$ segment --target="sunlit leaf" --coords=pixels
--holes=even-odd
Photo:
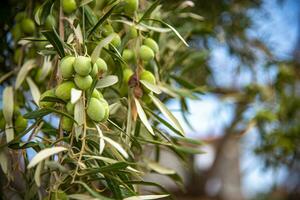
[[[99,80],[96,85],[95,88],[102,89],[100,88],[105,88],[113,85],[117,83],[118,81],[118,77],[114,75],[110,75],[108,76],[107,76]]]
[[[150,124],[144,111],[141,105],[140,104],[140,103],[135,97],[134,101],[135,99],[135,103],[139,117],[140,118],[142,122],[150,133],[153,135],[155,135],[153,130]]]

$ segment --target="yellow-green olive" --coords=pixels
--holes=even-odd
[[[139,52],[140,58],[144,61],[149,61],[153,59],[154,58],[154,54],[153,50],[149,47],[145,45],[142,45],[140,48]]]
[[[91,59],[90,57],[79,56],[75,59],[74,66],[75,72],[82,76],[87,76],[91,71],[92,70]]]
[[[20,22],[22,20],[26,17],[26,12],[18,12],[15,17],[16,22]]]
[[[55,97],[55,90],[53,89],[52,89],[45,91],[40,97],[39,106],[42,107],[52,107],[55,103],[53,102],[41,101],[43,98],[48,97]]]
[[[149,47],[155,52],[153,53],[158,53],[159,51],[159,47],[155,40],[152,39],[152,38],[148,38],[144,40],[144,44]]]
[[[82,90],[86,90],[90,88],[92,84],[93,80],[91,76],[89,75],[85,76],[81,76],[77,74],[76,73],[74,80],[77,87]]]
[[[102,73],[105,73],[107,70],[108,69],[107,66],[106,62],[101,58],[98,58],[95,63],[95,65],[96,63],[98,67],[98,71]]]
[[[128,82],[133,74],[134,74],[132,70],[133,69],[127,68],[123,70],[123,79],[124,83],[128,84]]]
[[[21,27],[23,32],[27,34],[32,34],[35,30],[35,25],[33,20],[29,18],[24,18],[21,23]]]
[[[103,28],[102,32],[104,36],[107,36],[113,33],[114,33],[114,31],[113,27],[109,24],[105,24],[103,27]]]
[[[69,132],[70,131],[72,131],[73,123],[72,119],[69,118],[65,116],[63,116],[61,120],[62,120],[61,125],[62,129]]]
[[[156,80],[155,77],[150,71],[144,70],[140,75],[140,80],[143,80],[148,82],[154,85],[156,84]],[[151,92],[150,91],[149,89],[143,86],[143,90],[147,93]]]
[[[92,68],[92,71],[90,73],[91,77],[95,78],[96,76],[97,78],[98,72],[98,67],[96,63],[95,63]]]
[[[11,31],[13,39],[16,41],[20,39],[22,37],[22,33],[21,26],[20,24],[16,24],[12,29]]]
[[[60,65],[60,71],[62,75],[63,78],[68,79],[72,77],[74,73],[74,68],[73,66],[75,62],[75,57],[71,56],[66,56],[68,57],[65,57],[61,60]]]
[[[20,133],[26,130],[28,122],[27,119],[25,119],[22,115],[18,115],[14,123],[14,127],[17,133]]]
[[[56,28],[56,24],[57,26],[56,21],[56,20],[54,16],[52,15],[48,15],[46,19],[45,24],[46,29],[52,29],[53,27]]]
[[[109,106],[107,102],[104,98],[100,98],[99,100],[101,100],[99,101],[103,103],[103,106],[105,110],[105,114],[103,120],[100,121],[106,121],[108,119],[109,115]]]
[[[74,113],[74,109],[75,105],[70,102],[69,101],[66,105],[66,109],[69,114],[73,115]]]
[[[129,37],[132,39],[137,37],[138,35],[137,29],[133,26],[132,25],[129,29]]]
[[[0,111],[0,131],[5,129],[5,127],[6,123],[3,115],[3,111],[1,109]]]
[[[103,97],[102,93],[100,92],[96,89],[94,89],[92,93],[92,97],[93,97],[99,100],[100,99],[104,98]]]
[[[106,113],[106,111],[104,103],[97,99],[93,97],[90,100],[89,104],[87,108],[87,115],[93,120],[97,122],[98,122],[102,121],[105,117]]]
[[[134,56],[134,52],[132,50],[128,49],[124,49],[123,53],[122,54],[122,58],[127,62],[129,62],[133,60]]]
[[[125,0],[125,2],[124,9],[126,13],[131,14],[133,13],[138,9],[139,5],[139,0]]]
[[[114,37],[111,42],[115,47],[119,47],[121,44],[121,40],[120,36],[116,33],[114,33]]]
[[[70,14],[74,12],[75,11],[77,7],[76,2],[75,0],[62,0],[62,6],[63,10],[66,14]]]
[[[71,89],[74,88],[75,88],[75,84],[71,81],[67,81],[65,82],[61,83],[63,84],[58,85],[55,91],[55,94],[57,97],[66,101],[70,99],[71,95]]]

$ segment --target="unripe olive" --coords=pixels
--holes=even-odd
[[[93,80],[91,76],[90,75],[86,76],[81,76],[77,74],[76,73],[74,80],[77,87],[82,90],[86,90],[90,88],[92,84]]]
[[[73,65],[75,61],[75,57],[71,56],[66,56],[68,57],[65,57],[61,60],[60,65],[60,71],[62,75],[63,78],[67,79],[72,77],[74,73],[74,69]]]
[[[22,33],[20,24],[16,24],[12,29],[11,31],[13,39],[17,41],[18,40],[22,37]]]
[[[22,20],[26,17],[26,12],[18,12],[18,14],[16,14],[15,18],[16,22],[20,22]]]
[[[56,28],[56,24],[57,26],[56,21],[56,20],[54,16],[52,15],[48,15],[46,19],[45,24],[46,29],[52,29],[52,27]]]
[[[131,14],[137,10],[139,5],[139,0],[125,0],[125,2],[124,9],[126,13]]]
[[[89,104],[87,108],[87,115],[93,120],[98,122],[102,121],[105,117],[106,113],[106,111],[104,103],[97,99],[93,97],[90,100]]]
[[[17,48],[14,53],[14,57],[13,58],[15,63],[18,63],[21,55],[22,50],[20,49],[22,48]]]
[[[63,0],[62,3],[63,10],[66,14],[70,14],[75,11],[77,7],[76,2],[75,0]]]
[[[144,70],[140,75],[140,80],[143,80],[148,82],[154,85],[156,84],[156,80],[155,77],[150,71]],[[149,89],[143,86],[143,90],[147,93],[151,92],[150,91]]]
[[[75,60],[74,64],[74,68],[76,72],[77,73],[82,76],[86,76],[91,72],[92,68],[91,62],[91,58],[82,56],[78,56]]]
[[[90,76],[94,78],[97,77],[98,73],[98,67],[96,63],[95,63],[92,68],[92,71],[90,72]]]
[[[55,97],[55,90],[53,89],[45,91],[42,95],[41,93],[40,100],[41,100],[46,97]],[[52,102],[40,101],[39,104],[40,107],[52,107],[55,103],[56,102]]]
[[[123,53],[122,54],[122,58],[127,62],[131,61],[132,59],[133,61],[134,56],[134,52],[132,50],[128,49],[124,49]]]
[[[23,19],[21,23],[21,27],[24,33],[28,34],[32,34],[35,30],[35,25],[33,20],[29,18],[24,18],[26,19]]]
[[[144,44],[149,47],[155,52],[153,53],[158,53],[159,51],[159,47],[155,40],[152,39],[152,38],[148,38],[144,40]]]
[[[153,100],[149,97],[150,96],[146,94],[142,96],[142,101],[146,104],[150,104],[152,101]],[[153,94],[153,92],[149,92],[152,94]]]
[[[101,92],[100,92],[96,89],[94,89],[92,93],[92,97],[93,97],[99,100],[104,98],[103,97],[103,96]]]
[[[101,100],[99,101],[103,103],[103,108],[104,106],[105,112],[104,119],[100,121],[106,121],[108,119],[109,115],[109,106],[107,102],[104,98],[100,98],[99,100]]]
[[[128,82],[131,77],[134,73],[133,73],[132,69],[128,68],[127,68],[123,70],[123,79],[124,83],[128,84]]]
[[[108,69],[107,66],[106,62],[101,58],[98,58],[95,63],[95,65],[96,63],[98,67],[98,71],[102,73],[105,73],[107,70]]]
[[[73,121],[69,118],[65,116],[63,116],[61,120],[62,120],[61,125],[62,129],[69,132],[70,131],[72,131],[73,123]]]
[[[105,24],[103,27],[103,28],[102,32],[104,36],[107,36],[111,34],[112,33],[114,33],[114,31],[113,27],[109,24]]]
[[[55,91],[55,94],[57,97],[66,101],[70,99],[71,95],[71,89],[74,88],[75,88],[75,84],[71,81],[67,81],[65,82],[61,83],[63,84],[58,85]]]
[[[21,115],[20,108],[18,105],[14,104],[13,113],[15,116]]]
[[[144,61],[149,61],[153,59],[154,58],[154,54],[153,50],[149,47],[145,45],[142,45],[140,48],[139,52],[140,58]]]
[[[138,35],[137,29],[133,26],[132,25],[129,29],[129,37],[132,39],[137,37]]]
[[[116,33],[114,33],[114,37],[111,42],[115,47],[119,47],[121,44],[121,40],[120,36]]]
[[[69,101],[66,105],[66,109],[69,114],[73,115],[74,113],[74,109],[75,105],[70,102]]]
[[[25,119],[22,115],[18,115],[18,116],[15,121],[14,123],[14,127],[17,133],[20,133],[26,130],[28,122],[27,119]]]

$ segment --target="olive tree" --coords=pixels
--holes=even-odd
[[[159,164],[161,150],[171,151],[185,162],[187,155],[201,153],[195,148],[202,143],[184,137],[184,132],[178,121],[165,104],[172,99],[178,99],[197,98],[197,93],[202,93],[202,89],[180,78],[184,71],[177,59],[182,51],[192,52],[194,48],[189,48],[186,39],[190,34],[181,35],[167,20],[172,13],[164,11],[159,1],[131,0],[48,0],[44,1],[29,1],[14,17],[13,24],[8,31],[8,45],[14,50],[7,57],[5,62],[8,66],[0,81],[3,88],[3,109],[0,113],[0,162],[4,176],[1,180],[1,185],[8,185],[1,188],[1,196],[5,199],[94,199],[155,199],[169,196],[168,191],[156,183],[143,181],[144,173],[158,173],[169,177],[181,187],[182,181],[179,175],[173,170]],[[202,20],[200,16],[190,13],[187,9],[188,1],[174,7],[174,12],[184,14],[176,16],[181,20]],[[155,187],[158,189],[144,193],[140,190],[141,185]]]

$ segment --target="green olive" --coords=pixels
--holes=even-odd
[[[74,0],[62,0],[62,6],[63,10],[66,14],[70,14],[74,12],[77,8],[76,1]]]
[[[134,73],[132,70],[133,69],[127,68],[123,70],[123,79],[124,83],[128,84],[128,80],[129,81],[131,77]]]
[[[35,25],[33,20],[29,18],[24,18],[21,23],[21,27],[23,32],[27,34],[32,34],[35,30]]]
[[[82,90],[86,90],[90,88],[92,84],[93,80],[91,76],[90,75],[86,76],[81,76],[77,74],[76,73],[74,80],[77,87]]]
[[[16,14],[15,18],[16,22],[19,22],[25,18],[27,14],[25,13],[27,12],[18,12],[18,14]]]
[[[154,58],[154,54],[153,50],[149,47],[145,45],[142,45],[140,48],[139,52],[140,58],[144,61],[149,61],[153,59]]]
[[[41,75],[42,77],[42,68],[38,68],[36,73],[34,77],[34,79],[36,82],[37,83],[41,83],[43,81]]]
[[[100,92],[96,89],[94,89],[92,93],[92,97],[93,97],[99,100],[103,98],[103,96],[101,92]]]
[[[25,119],[22,115],[18,115],[18,116],[15,121],[14,123],[14,127],[17,133],[20,133],[26,130],[28,122],[27,119]]]
[[[139,0],[125,0],[125,2],[124,9],[126,13],[131,14],[133,13],[138,9],[139,5]]]
[[[96,63],[98,67],[98,71],[102,73],[105,73],[107,70],[108,69],[107,66],[106,62],[101,58],[98,58],[95,63],[95,65]]]
[[[78,56],[75,60],[74,65],[75,72],[82,76],[86,76],[91,72],[92,68],[91,62],[91,58],[82,56]]]
[[[158,53],[159,51],[159,47],[155,40],[152,39],[152,38],[148,38],[144,40],[144,45],[148,46],[149,47],[155,52],[153,53]]]
[[[21,48],[17,48],[14,53],[14,55],[13,59],[15,63],[18,63],[22,52]]]
[[[134,54],[133,50],[128,49],[124,49],[124,50],[122,54],[122,58],[127,62],[129,62],[133,60],[134,56]]]
[[[148,82],[154,85],[156,84],[156,80],[155,77],[150,71],[144,70],[140,75],[140,80],[143,80]],[[147,93],[151,92],[150,91],[149,89],[143,86],[143,90]]]
[[[66,109],[69,114],[73,115],[74,113],[74,109],[75,105],[70,102],[69,101],[66,105]]]
[[[69,118],[65,116],[63,116],[61,120],[62,120],[61,125],[62,129],[69,132],[72,131],[73,123],[72,119]]]
[[[107,102],[104,98],[100,98],[100,102],[104,103],[103,104],[103,108],[104,106],[105,112],[104,119],[100,121],[106,121],[108,119],[109,115],[109,106]]]
[[[120,36],[116,33],[114,33],[114,37],[111,42],[115,47],[119,47],[121,44],[121,40]]]
[[[71,95],[71,89],[74,88],[75,88],[75,86],[74,82],[70,81],[66,81],[66,82],[61,83],[63,84],[58,85],[55,91],[55,95],[59,98],[66,101],[70,99]]]
[[[22,37],[22,33],[21,26],[20,24],[16,24],[12,29],[11,31],[13,39],[16,41],[20,39]]]
[[[46,19],[45,24],[46,29],[52,29],[53,27],[56,28],[56,26],[57,26],[55,17],[52,15],[48,15]]]
[[[48,97],[55,97],[55,90],[53,89],[49,90],[48,90],[43,93],[42,95],[41,93],[39,105],[41,107],[52,107],[55,103],[53,102],[41,101],[43,98]]]
[[[144,94],[142,97],[142,101],[146,104],[150,104],[152,101],[152,100],[148,94]],[[153,94],[153,92],[150,92],[150,94]]]
[[[105,117],[106,115],[106,111],[104,103],[97,99],[93,97],[90,100],[89,104],[87,108],[87,115],[93,120],[97,122],[98,122],[102,121]]]
[[[60,65],[60,71],[62,75],[63,78],[68,79],[72,77],[74,73],[74,68],[73,66],[75,62],[75,57],[71,56],[66,56],[68,57],[65,57],[61,60]]]
[[[132,39],[137,37],[138,35],[137,29],[133,26],[131,26],[129,30],[129,37]]]
[[[113,33],[114,33],[114,31],[113,27],[109,24],[105,24],[103,27],[103,28],[102,32],[104,36],[107,36]]]
[[[90,73],[91,77],[95,78],[96,76],[97,78],[98,72],[98,67],[96,63],[95,63],[92,68],[92,71]]]

